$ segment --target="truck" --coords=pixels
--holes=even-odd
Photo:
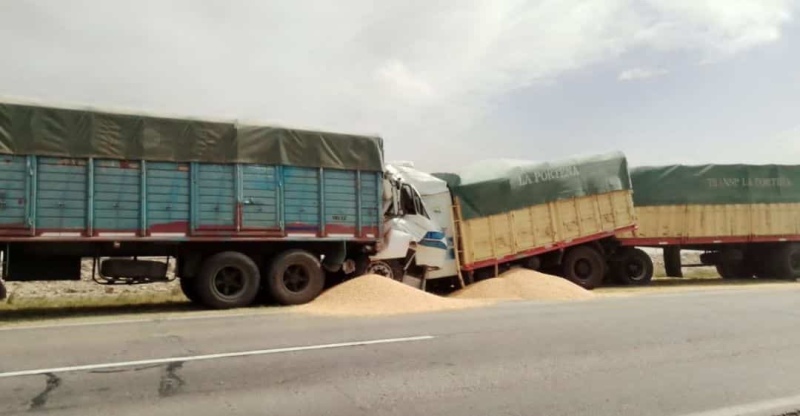
[[[366,272],[379,274],[422,287],[450,282],[450,287],[462,287],[479,280],[498,275],[509,267],[519,266],[560,275],[585,288],[592,289],[612,278],[626,284],[646,284],[652,277],[653,267],[649,256],[640,249],[623,246],[616,236],[636,229],[636,219],[626,158],[621,152],[544,163],[514,160],[486,160],[468,167],[458,173],[426,173],[414,168],[413,163],[403,162],[386,165],[387,178],[397,185],[388,188],[401,190],[398,206],[387,210],[386,240],[381,251],[371,256]],[[638,260],[639,268],[632,270],[630,258]]]
[[[634,202],[639,220],[637,229],[619,235],[624,246],[662,248],[667,277],[683,277],[683,266],[714,266],[722,278],[733,279],[767,277],[800,279],[800,165],[707,164],[692,165],[643,166],[631,169]],[[700,264],[682,265],[681,250],[701,251]]]
[[[380,137],[313,131],[270,126],[0,102],[0,299],[4,293],[2,281],[79,280],[84,259],[92,260],[91,279],[106,285],[170,282],[170,265],[187,299],[207,307],[220,309],[246,306],[266,297],[285,305],[308,303],[332,283],[371,272],[426,288],[426,283],[466,285],[516,265],[560,274],[587,288],[595,288],[607,277],[625,275],[618,259],[623,250],[615,235],[636,228],[627,162],[621,153],[547,163],[487,160],[457,174],[426,174],[407,163],[383,166],[383,142]],[[636,285],[637,279],[628,277],[621,280]]]
[[[0,290],[3,281],[80,280],[82,259],[92,259],[92,277],[100,284],[143,284],[169,281],[167,269],[173,260],[182,291],[189,299],[210,308],[233,308],[251,304],[263,295],[285,305],[309,302],[322,291],[327,279],[350,275],[370,255],[379,252],[383,234],[384,191],[383,142],[380,137],[343,134],[231,122],[175,118],[5,102],[0,105]]]

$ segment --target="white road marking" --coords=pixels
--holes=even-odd
[[[299,352],[361,346],[430,340],[436,337],[429,335],[411,337],[382,339],[339,343],[303,346],[224,353],[178,357],[152,359],[133,361],[84,365],[6,372],[0,373],[0,378],[6,378],[68,372],[87,371],[126,367],[196,361],[264,355],[294,352]]]
[[[700,412],[682,415],[683,416],[747,416],[767,414],[769,415],[776,414],[775,412],[779,412],[784,413],[789,411],[793,411],[800,408],[800,395],[793,396],[744,404]]]

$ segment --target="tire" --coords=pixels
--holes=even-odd
[[[196,291],[194,280],[190,278],[179,278],[180,287],[183,293],[187,299],[193,303],[201,303]]]
[[[796,279],[800,278],[800,244],[792,243],[787,243],[776,247],[769,259],[769,268],[775,278]]]
[[[200,303],[206,306],[217,309],[225,309],[243,307],[252,304],[258,293],[261,279],[259,269],[253,260],[247,255],[237,252],[221,252],[210,257],[203,261],[198,276],[188,281],[193,283],[194,291]]]
[[[362,276],[363,275],[368,274],[368,270],[371,263],[368,255],[361,255],[353,259],[355,266],[355,270],[349,274],[345,274],[345,279],[348,279]]]
[[[640,249],[636,248],[630,248],[624,250],[619,254],[617,259],[612,263],[613,273],[619,283],[630,286],[641,286],[648,285],[651,281],[653,276],[654,270],[652,259],[647,253]]]
[[[605,261],[598,251],[589,246],[578,246],[569,250],[564,257],[562,264],[562,275],[569,280],[578,285],[589,290],[593,289],[601,285],[605,272]]]
[[[771,269],[769,256],[762,250],[749,250],[745,253],[744,262],[744,266],[746,270],[757,278],[769,278],[774,277]]]
[[[667,277],[679,278],[683,278],[682,268],[681,249],[677,246],[668,246],[663,248],[663,257],[665,269],[665,273]]]
[[[365,274],[373,274],[383,276],[398,281],[403,281],[404,267],[400,260],[392,259],[394,260],[378,260],[370,262],[365,271]]]
[[[325,274],[317,257],[305,250],[289,250],[277,256],[273,261],[269,271],[268,284],[271,295],[281,305],[294,305],[307,303],[316,298],[322,291],[325,286]]]
[[[754,277],[754,272],[741,261],[729,261],[716,264],[715,267],[720,277],[726,280],[737,280],[750,279]]]

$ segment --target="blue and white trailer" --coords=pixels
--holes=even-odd
[[[0,251],[3,281],[80,280],[82,258],[95,259],[94,279],[104,284],[133,284],[167,281],[167,263],[143,258],[161,256],[174,260],[183,291],[192,300],[214,309],[247,306],[262,293],[284,304],[300,304],[314,299],[323,289],[326,279],[362,272],[369,256],[379,250],[383,225],[383,151],[381,138],[232,123],[159,117],[7,103],[0,103]]]

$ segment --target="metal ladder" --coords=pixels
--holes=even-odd
[[[460,205],[459,199],[456,196],[454,203],[451,207],[452,212],[451,219],[451,225],[453,232],[454,239],[453,237],[456,265],[458,279],[462,289],[466,286],[463,276],[461,259],[463,254],[463,244],[461,228],[462,221]],[[471,273],[468,273],[468,279],[472,284]]]

